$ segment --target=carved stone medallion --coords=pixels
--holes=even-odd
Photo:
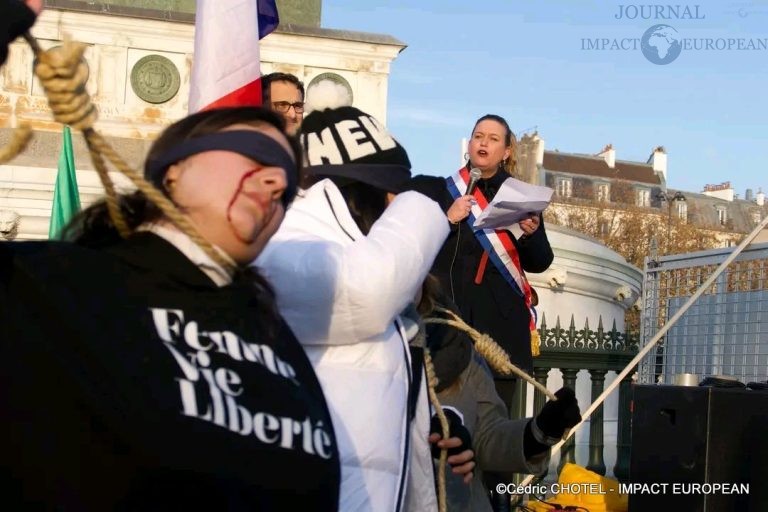
[[[172,61],[162,55],[147,55],[139,60],[133,67],[130,79],[132,88],[138,97],[147,102],[155,104],[167,102],[176,95],[180,87],[180,74]]]

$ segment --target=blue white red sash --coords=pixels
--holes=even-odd
[[[531,289],[521,265],[519,255],[509,232],[505,230],[484,229],[472,230],[478,241],[484,249],[490,260],[517,294],[524,299],[530,313],[530,327],[532,335],[536,334],[537,341],[538,335],[535,325],[535,314],[531,301]],[[469,170],[463,166],[455,175],[446,178],[448,189],[455,200],[465,194],[469,181]],[[471,208],[468,221],[470,226],[474,225],[476,219],[488,205],[488,200],[477,186],[472,195],[475,201]],[[479,274],[483,272],[481,267]],[[534,341],[532,337],[532,346]]]

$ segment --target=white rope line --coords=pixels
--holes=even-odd
[[[570,430],[565,437],[551,448],[551,456],[556,455],[564,444],[605,400],[608,396],[660,340],[679,319],[712,284],[719,276],[768,224],[768,215],[755,228],[720,265],[713,273],[656,334],[651,340],[626,366],[617,376],[615,380],[611,383],[587,409],[582,415],[582,420]],[[528,475],[522,482],[518,488],[530,484],[535,477],[534,475]],[[513,494],[510,498],[517,495]]]

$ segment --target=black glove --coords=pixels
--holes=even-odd
[[[471,448],[471,435],[464,425],[460,416],[450,409],[442,409],[449,423],[449,437],[458,437],[463,442],[460,446],[448,449],[447,454],[449,457],[460,453]],[[437,415],[433,415],[430,424],[430,434],[436,433],[442,436],[442,429],[439,419]],[[439,459],[441,450],[436,444],[432,444],[431,451],[433,459]]]
[[[547,437],[557,439],[561,439],[566,430],[578,424],[581,420],[580,412],[574,391],[568,387],[563,387],[555,393],[557,400],[547,402],[534,420],[540,431]]]

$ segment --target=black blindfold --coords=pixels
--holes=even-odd
[[[260,132],[252,130],[234,130],[213,133],[186,140],[176,145],[163,154],[154,159],[147,161],[145,172],[145,177],[155,183],[160,182],[169,166],[186,158],[199,153],[215,150],[230,151],[244,156],[267,166],[281,167],[286,171],[287,185],[282,197],[283,204],[288,205],[295,196],[297,189],[298,174],[296,166],[288,152],[277,142],[272,138]]]

